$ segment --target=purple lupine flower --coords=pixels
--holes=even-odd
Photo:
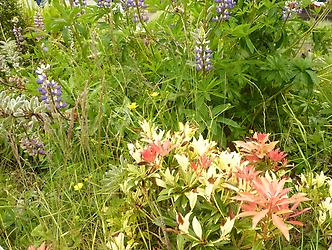
[[[129,15],[132,16],[132,20],[135,24],[136,23],[140,21],[140,18],[143,22],[147,22],[149,19],[148,14],[146,10],[147,6],[144,1],[145,0],[126,0],[122,1],[122,3],[124,10],[126,10]]]
[[[213,68],[211,58],[212,60],[213,54],[212,56],[213,52],[209,47],[209,45],[210,41],[206,39],[207,35],[204,30],[205,29],[200,29],[199,34],[196,35],[196,45],[194,50],[195,54],[195,58],[196,70],[199,71],[203,71],[205,72],[210,70]]]
[[[37,77],[36,82],[41,86],[37,88],[40,93],[42,102],[46,104],[51,111],[52,107],[58,110],[65,108],[68,105],[62,99],[62,89],[61,87],[56,81],[52,80],[50,81],[47,76],[46,71],[50,69],[50,65],[46,65],[42,64],[36,71]]]
[[[22,35],[22,29],[21,27],[17,27],[17,24],[14,24],[13,30],[13,34],[14,34],[17,46],[20,47],[22,42],[24,41],[24,39]]]
[[[111,5],[111,0],[98,0],[97,5],[98,7],[103,8],[109,8]]]
[[[43,142],[36,136],[34,135],[31,137],[26,137],[21,139],[20,144],[21,148],[27,153],[31,156],[44,155],[45,155],[45,150]]]
[[[40,31],[44,31],[45,27],[43,20],[43,16],[39,13],[41,12],[37,12],[37,13],[34,17],[34,24],[36,29]],[[39,36],[35,38],[38,40],[40,40],[44,38],[43,36]]]
[[[25,40],[24,39],[22,35],[22,28],[18,26],[18,23],[19,21],[17,17],[14,17],[12,21],[13,25],[13,31],[12,29],[16,42],[16,43],[19,49],[21,47],[21,43]]]
[[[81,13],[78,13],[78,16],[85,13],[85,9],[87,5],[87,1],[85,0],[80,0],[82,1],[78,0],[74,0],[73,3],[73,4],[75,7],[79,7],[82,8],[81,11]]]
[[[294,15],[292,14],[300,14],[302,11],[302,9],[299,2],[297,1],[286,1],[284,6],[283,8],[282,15],[282,19],[285,20],[290,18]]]
[[[224,21],[229,19],[231,15],[231,11],[235,6],[235,1],[233,0],[214,0],[214,1],[216,4],[216,10],[217,16],[213,17],[212,20],[213,21]]]

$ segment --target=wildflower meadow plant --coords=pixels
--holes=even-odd
[[[86,7],[87,5],[87,0],[80,0],[82,1],[78,0],[74,0],[73,2],[74,6],[79,7]]]
[[[19,21],[17,17],[16,17],[12,20],[13,24],[13,33],[15,37],[16,43],[19,49],[20,47],[21,49],[21,45],[24,40],[24,38],[22,34],[22,29],[19,25],[18,27],[18,21]]]
[[[296,14],[300,14],[302,11],[302,9],[299,1],[286,1],[284,6],[283,8],[282,15],[282,19],[285,20],[292,18],[293,15]]]
[[[55,110],[53,109],[59,110],[64,108],[68,105],[62,99],[62,89],[61,87],[56,81],[48,79],[47,72],[50,68],[50,65],[46,65],[42,64],[36,71],[37,76],[37,80],[35,81],[41,86],[38,89],[41,95],[41,100],[47,105],[50,110]]]
[[[73,3],[74,7],[82,8],[81,9],[81,14],[83,14],[87,11],[85,9],[87,6],[87,0],[74,0]],[[78,15],[80,15],[79,13]]]
[[[132,17],[132,21],[135,23],[141,22],[147,22],[149,19],[146,9],[147,7],[144,0],[126,0],[122,2],[124,10],[127,11],[127,14]]]
[[[331,135],[330,127],[332,99],[329,87],[330,73],[330,27],[322,22],[331,6],[313,8],[308,1],[294,2],[276,1],[247,1],[225,0],[193,1],[116,0],[88,0],[93,5],[85,7],[86,0],[36,0],[32,10],[30,0],[0,0],[1,33],[6,41],[0,41],[0,131],[1,173],[0,184],[5,187],[1,193],[1,231],[0,244],[6,248],[35,249],[45,242],[40,248],[69,249],[209,249],[290,249],[309,248],[326,249],[330,246],[332,218],[332,184],[329,176]],[[19,29],[13,31],[12,16],[17,16],[24,32],[23,53],[18,51]],[[267,133],[253,133],[252,137],[241,140],[249,129],[263,129],[280,138],[280,144]],[[315,14],[307,21],[296,17],[300,6]],[[10,15],[14,1],[23,2],[23,13]],[[300,56],[306,43],[310,43],[311,55]],[[138,125],[140,118],[151,119],[163,129],[145,121]],[[11,82],[10,79],[22,79],[23,84]],[[183,119],[196,124],[178,124]]]
[[[235,145],[239,148],[240,152],[244,155],[245,159],[251,163],[258,164],[262,162],[268,163],[271,169],[276,170],[287,167],[288,162],[286,158],[287,154],[283,152],[279,149],[275,149],[276,144],[277,146],[278,141],[269,142],[269,134],[259,133],[256,132],[249,140],[245,142],[241,141],[235,141]]]
[[[34,24],[37,31],[38,32],[43,32],[45,28],[43,17],[41,13],[39,12],[41,11],[37,11],[37,12],[34,17]],[[36,37],[37,41],[42,39],[45,37],[43,36],[38,36]]]
[[[310,172],[305,173],[301,173],[300,180],[296,186],[296,188],[299,192],[303,192],[307,193],[308,198],[310,198],[313,202],[315,204],[311,212],[313,220],[316,222],[316,226],[317,230],[321,232],[322,236],[324,236],[324,240],[329,237],[332,229],[332,181],[331,177],[324,174],[324,172],[316,173]]]
[[[52,249],[51,245],[47,245],[44,241],[39,247],[37,247],[33,245],[29,246],[28,249],[29,250],[50,250]]]
[[[196,45],[194,50],[195,54],[195,58],[196,70],[205,72],[211,70],[213,67],[211,59],[212,59],[213,55],[213,53],[209,46],[210,41],[207,38],[207,34],[204,30],[203,28],[200,28],[195,35],[196,39]]]
[[[100,8],[110,8],[111,4],[111,0],[98,0],[97,2],[97,6]]]
[[[20,145],[24,152],[25,152],[31,156],[35,157],[39,155],[45,155],[45,150],[43,142],[36,136],[34,135],[30,137],[25,137],[21,139],[20,144]]]
[[[235,6],[235,1],[233,0],[214,0],[214,1],[216,4],[216,11],[217,15],[211,19],[215,22],[222,21],[228,21],[231,15],[231,11]]]

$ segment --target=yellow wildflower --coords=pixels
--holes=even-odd
[[[85,182],[87,182],[92,179],[92,176],[91,175],[85,178],[84,179]]]
[[[135,110],[138,106],[136,102],[134,102],[129,104],[128,103],[127,107],[132,110]]]
[[[81,190],[83,186],[83,183],[78,183],[74,186],[74,190],[77,191]]]
[[[157,92],[153,92],[149,95],[152,97],[156,97],[160,94]]]

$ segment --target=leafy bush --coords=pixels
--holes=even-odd
[[[279,232],[290,242],[289,228],[293,225],[304,226],[301,222],[293,219],[309,209],[298,210],[300,203],[309,200],[304,193],[296,193],[290,195],[292,188],[284,188],[285,183],[293,183],[288,174],[288,168],[285,153],[275,148],[277,142],[268,142],[269,135],[257,133],[247,142],[237,141],[236,145],[240,148],[240,153],[218,150],[215,142],[206,140],[200,135],[197,140],[194,136],[196,130],[189,125],[180,124],[180,130],[173,133],[160,130],[146,122],[142,122],[142,128],[141,139],[134,144],[128,144],[130,153],[136,162],[124,161],[122,167],[126,177],[120,182],[120,190],[131,209],[125,216],[125,221],[133,221],[130,225],[124,223],[121,231],[126,234],[128,245],[145,245],[149,249],[159,246],[168,249],[189,249],[193,247],[200,249],[217,249],[226,245],[234,245],[238,248],[252,246],[258,249],[268,248],[272,249],[276,243],[275,239]],[[271,168],[281,170],[276,175],[267,169]],[[246,220],[240,218],[252,216],[252,225]],[[113,249],[122,249],[123,245]],[[108,175],[111,180],[114,176]]]

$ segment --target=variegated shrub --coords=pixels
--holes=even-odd
[[[181,124],[177,132],[163,131],[145,121],[141,124],[142,130],[140,140],[133,144],[128,145],[129,151],[134,161],[123,161],[124,178],[120,185],[120,190],[128,204],[129,211],[122,216],[126,217],[122,230],[128,242],[142,244],[149,241],[152,247],[162,246],[168,249],[189,249],[193,247],[200,249],[212,248],[219,249],[224,245],[233,245],[245,247],[255,242],[267,247],[272,236],[284,235],[286,240],[290,241],[289,230],[294,224],[300,226],[303,224],[293,218],[309,209],[298,210],[300,203],[309,200],[304,193],[297,193],[290,196],[291,188],[283,188],[288,181],[285,175],[281,177],[270,172],[269,169],[276,169],[278,165],[286,167],[286,154],[275,148],[277,142],[269,142],[268,135],[257,133],[247,142],[235,142],[241,151],[235,152],[218,148],[215,142],[206,139],[201,135],[195,136],[196,128],[186,124]],[[252,216],[252,223],[242,217]]]

